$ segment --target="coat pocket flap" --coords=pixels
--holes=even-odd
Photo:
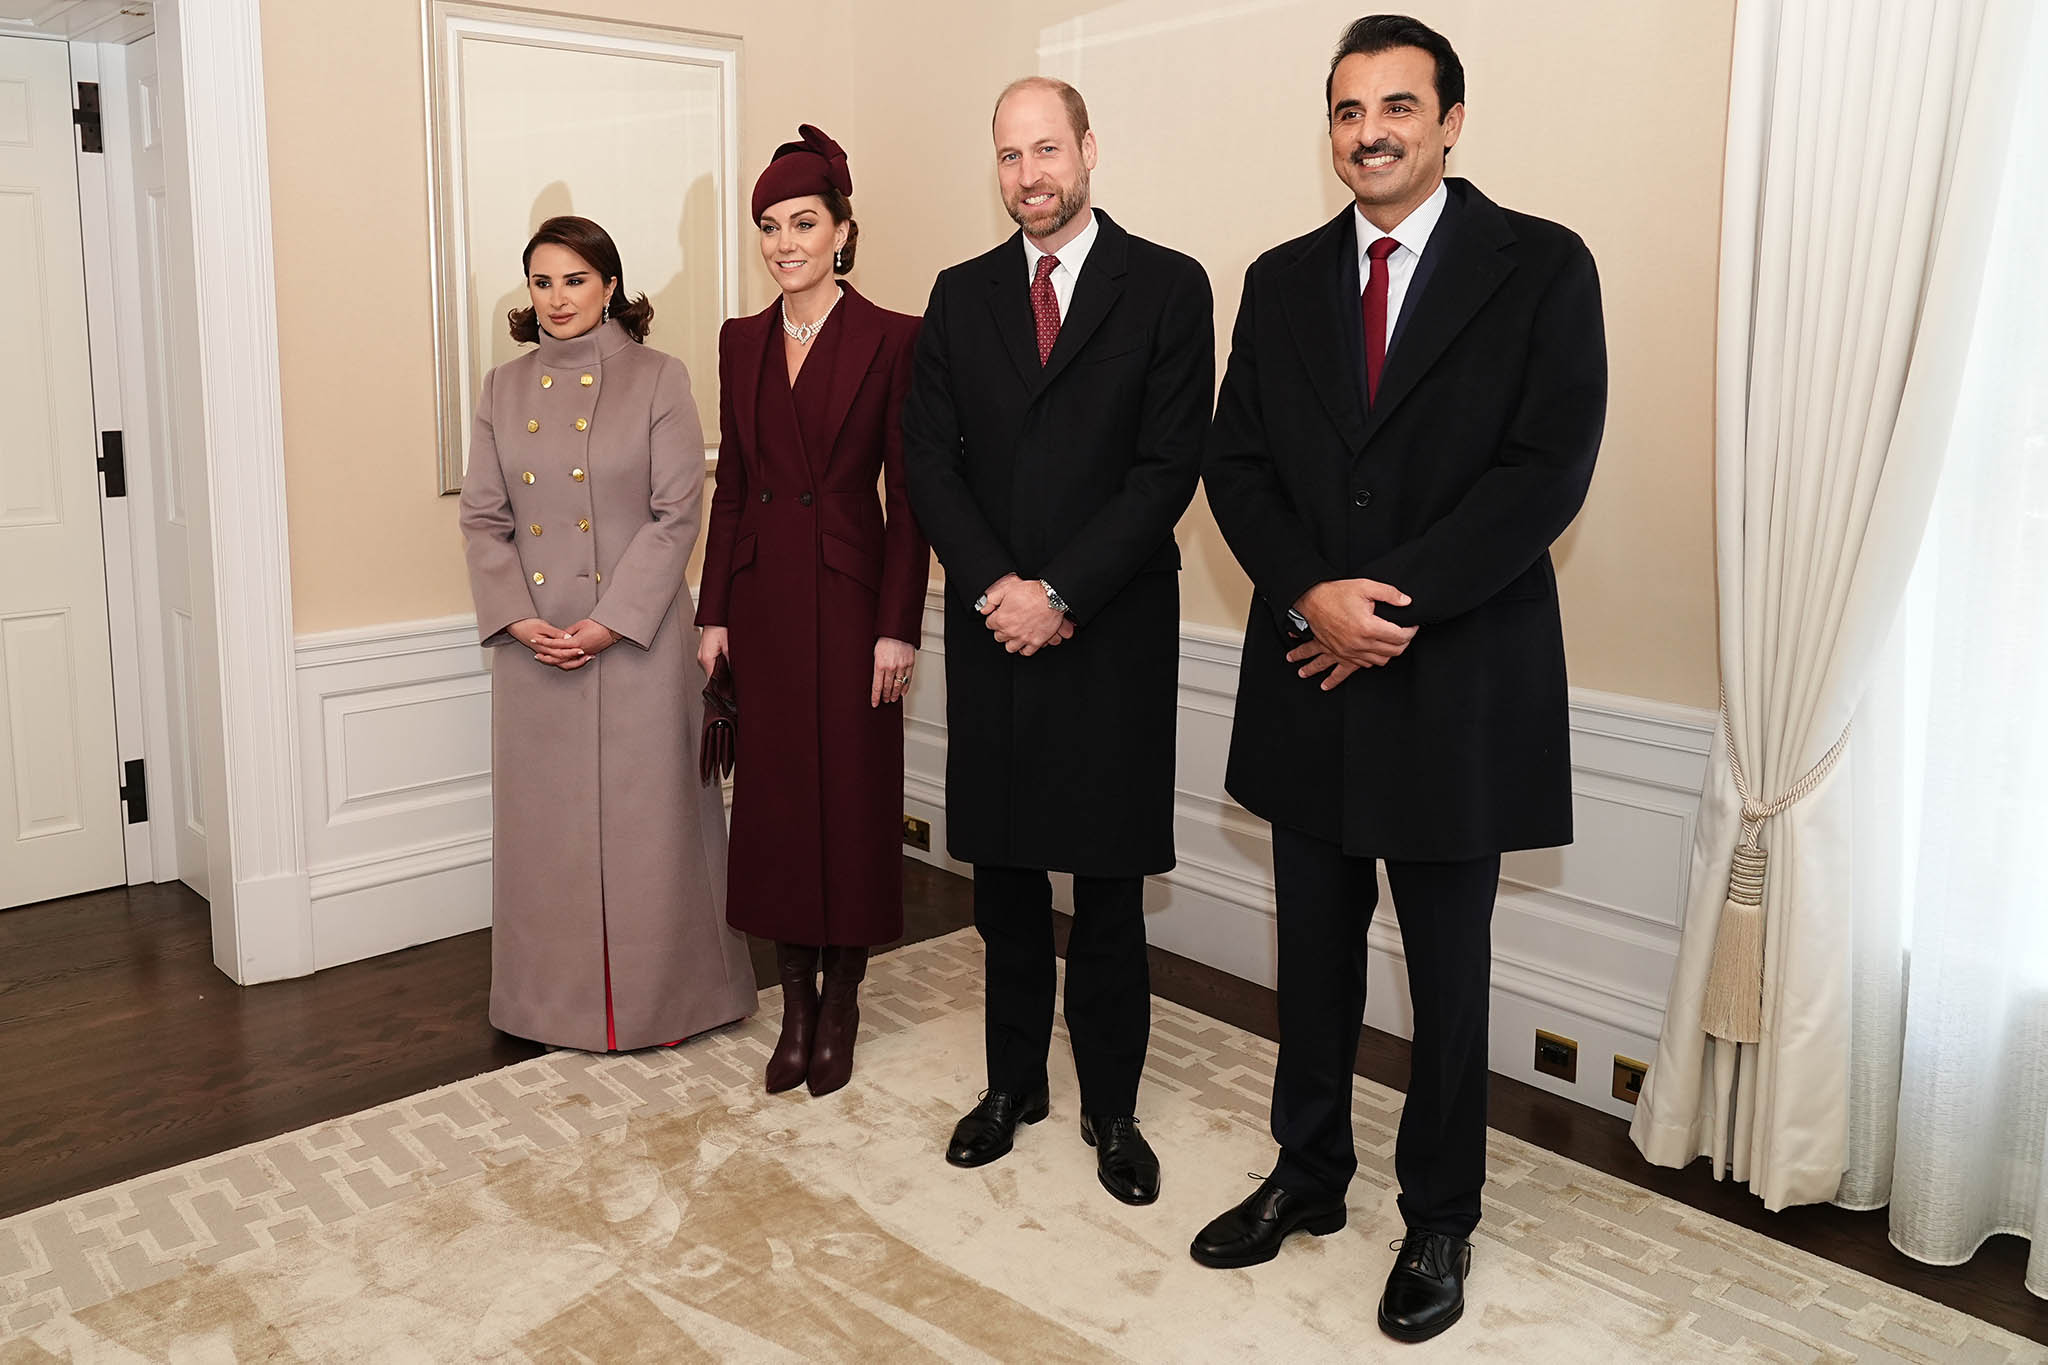
[[[860,583],[872,591],[879,591],[879,569],[878,556],[867,553],[850,543],[828,532],[821,534],[823,560],[826,566]]]

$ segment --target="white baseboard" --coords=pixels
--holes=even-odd
[[[1715,720],[1713,713],[1578,689],[1571,710],[1577,842],[1568,849],[1508,855],[1494,922],[1493,1069],[1611,1113],[1632,1111],[1610,1095],[1614,1054],[1647,1061],[1654,1047],[1681,928],[1693,827]],[[297,654],[316,965],[322,968],[485,926],[490,922],[489,665],[467,616],[300,638]],[[1183,624],[1175,817],[1179,866],[1147,888],[1148,934],[1154,945],[1269,987],[1275,979],[1270,830],[1222,791],[1241,642],[1233,632]],[[926,598],[924,657],[906,704],[905,810],[932,823],[932,850],[912,855],[961,874],[971,870],[945,856],[943,602],[936,586]],[[1398,924],[1386,896],[1372,930],[1367,1021],[1407,1037],[1409,1013]],[[1579,1042],[1578,1079],[1569,1085],[1533,1071],[1536,1028]]]

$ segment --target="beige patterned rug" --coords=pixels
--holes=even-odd
[[[1127,1209],[1101,1191],[1080,1137],[1071,1068],[1056,1062],[1052,1120],[1023,1132],[1013,1156],[974,1173],[946,1167],[939,1154],[951,1124],[981,1084],[980,945],[970,930],[879,959],[871,972],[855,1085],[823,1101],[760,1094],[757,1077],[777,1027],[772,1013],[678,1049],[607,1057],[565,1052],[0,1221],[0,1361],[1001,1361],[1483,1359],[1523,1362],[1714,1360],[1992,1362],[2048,1360],[2031,1342],[1496,1133],[1465,1321],[1432,1344],[1402,1348],[1377,1334],[1373,1307],[1398,1234],[1390,1170],[1400,1095],[1359,1082],[1360,1168],[1349,1229],[1328,1239],[1295,1239],[1275,1263],[1235,1273],[1200,1269],[1186,1257],[1189,1236],[1271,1162],[1265,1123],[1273,1045],[1195,1013],[1159,1002],[1141,1116],[1166,1168],[1161,1202]]]

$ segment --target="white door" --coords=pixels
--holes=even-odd
[[[61,41],[0,37],[0,255],[13,279],[0,336],[0,908],[123,883],[125,868],[94,426],[68,51]]]
[[[152,820],[165,819],[175,844],[170,858],[159,843],[158,880],[181,879],[204,896],[208,883],[200,741],[208,733],[199,710],[202,639],[195,621],[190,568],[193,498],[199,494],[197,437],[180,420],[180,398],[185,392],[185,350],[174,344],[173,271],[178,260],[167,177],[156,37],[149,36],[127,45],[123,53],[122,99],[108,111],[125,117],[133,187],[134,255],[141,312],[123,362],[138,349],[147,396],[129,423],[146,451],[147,516],[157,564],[158,602],[140,604],[139,610],[159,612],[152,633],[161,648],[167,692],[164,703],[169,781],[151,781],[152,800],[168,803],[160,816],[153,805]]]

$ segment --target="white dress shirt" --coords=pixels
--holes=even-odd
[[[1069,310],[1075,285],[1086,258],[1099,233],[1099,223],[1090,208],[1087,224],[1080,234],[1055,253],[1049,253],[1040,249],[1028,234],[1022,236],[1027,264],[1027,284],[1035,281],[1039,258],[1053,254],[1059,262],[1049,276],[1056,296],[1060,316],[1063,322]]]
[[[1366,253],[1371,244],[1383,237],[1391,237],[1401,244],[1387,258],[1388,277],[1387,340],[1392,340],[1416,266],[1443,213],[1447,200],[1447,190],[1441,180],[1433,193],[1391,232],[1383,232],[1369,221],[1358,207],[1354,204],[1354,225],[1356,231],[1360,289],[1362,293],[1369,279],[1370,263]]]

